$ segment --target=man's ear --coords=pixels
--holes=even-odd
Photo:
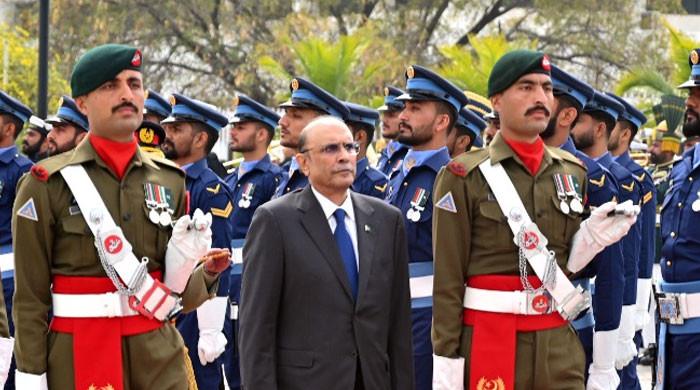
[[[297,153],[295,156],[296,159],[298,164],[299,164],[299,168],[304,175],[307,176],[309,175],[309,171],[310,169],[309,165],[308,156],[304,153]]]
[[[76,97],[74,100],[79,110],[83,115],[87,116],[87,115],[86,94],[82,96]]]

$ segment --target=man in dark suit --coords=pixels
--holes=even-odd
[[[240,346],[242,382],[245,389],[315,390],[340,389],[404,390],[413,388],[407,246],[402,215],[398,210],[376,199],[348,191],[354,180],[358,147],[345,123],[331,116],[314,119],[303,131],[297,156],[302,171],[309,179],[311,185],[261,206],[255,213],[243,251],[244,265],[240,312]]]

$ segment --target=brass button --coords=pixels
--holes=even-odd
[[[671,232],[670,235],[672,238],[676,236],[676,233],[675,232]]]
[[[672,264],[672,263],[669,259],[666,263],[666,264],[669,268]]]
[[[689,177],[689,179],[688,179],[691,183],[693,181],[693,177]]]
[[[679,208],[683,207],[682,206],[682,202],[679,202],[678,205]]]

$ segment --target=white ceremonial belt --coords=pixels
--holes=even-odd
[[[68,318],[106,318],[123,317],[139,315],[140,314],[129,307],[128,297],[117,293],[85,294],[66,294],[52,293],[52,311],[54,316]]]
[[[679,293],[663,292],[657,294],[659,313],[662,320],[674,325],[682,325],[686,319],[691,319],[700,317],[700,293]]]
[[[165,321],[177,314],[181,309],[179,297],[175,296],[162,282],[154,279],[146,270],[146,265],[139,261],[131,250],[120,260],[111,264],[119,279],[125,284],[127,288],[134,291],[132,298],[132,308],[146,317]],[[100,237],[100,231],[105,232],[113,231],[117,226],[95,186],[82,165],[65,166],[60,172],[73,195],[80,209],[84,218],[94,237]],[[126,242],[126,237],[122,235],[120,239]],[[104,270],[110,275],[109,269]],[[103,254],[97,253],[101,258]]]
[[[14,271],[14,255],[11,251],[10,253],[0,254],[0,272],[13,271]]]
[[[541,292],[537,293],[529,293],[525,291],[507,291],[489,290],[470,287],[466,287],[464,295],[463,307],[467,309],[497,313],[502,313],[524,315],[542,315],[554,312],[554,307],[550,296],[546,293]]]
[[[478,166],[487,182],[503,214],[507,218],[508,224],[515,238],[515,243],[520,247],[517,238],[523,229],[527,230],[524,234],[539,233],[538,229],[530,217],[517,191],[507,173],[500,163],[491,164],[491,160],[487,159]],[[544,286],[554,299],[557,309],[565,319],[571,321],[581,312],[590,306],[590,292],[584,292],[580,286],[576,288],[554,260],[554,267],[556,276],[554,286],[546,284]],[[521,248],[525,254],[527,261],[539,279],[544,283],[547,272],[549,250],[545,247],[540,250],[525,250]],[[542,235],[543,240],[547,238]]]
[[[409,279],[410,295],[411,299],[428,297],[432,297],[433,287],[433,275],[427,275],[425,276],[412,277]]]

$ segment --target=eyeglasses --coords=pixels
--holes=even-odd
[[[340,153],[342,147],[348,154],[355,154],[359,153],[360,147],[359,142],[350,142],[348,143],[336,143],[324,145],[317,148],[309,148],[301,151],[301,153],[305,153],[315,149],[319,150],[322,154],[335,155]]]

